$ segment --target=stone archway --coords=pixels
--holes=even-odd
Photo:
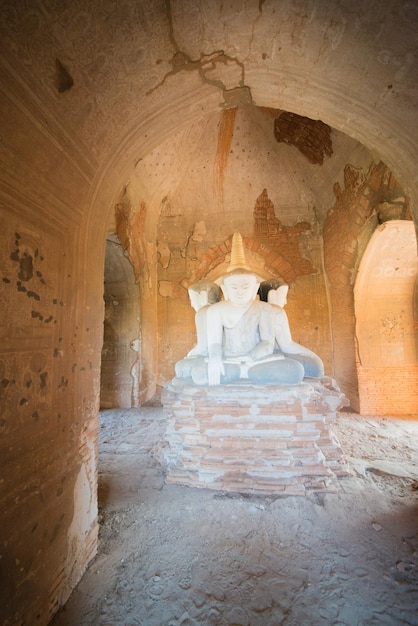
[[[396,415],[414,413],[418,403],[418,361],[416,347],[413,303],[417,272],[416,240],[413,222],[398,220],[392,220],[377,227],[361,260],[354,291],[357,349],[357,367],[361,413],[375,415],[389,414]]]

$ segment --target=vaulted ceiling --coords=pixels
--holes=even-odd
[[[103,232],[107,231],[114,204],[129,183],[132,195],[139,198],[145,188],[160,208],[166,187],[181,194],[186,169],[191,183],[208,166],[210,149],[215,154],[223,112],[238,105],[240,112],[235,122],[241,125],[240,145],[231,145],[230,161],[234,159],[244,181],[248,180],[248,166],[276,171],[283,210],[289,212],[302,192],[307,211],[320,211],[330,200],[332,185],[353,152],[362,161],[366,153],[376,161],[381,159],[392,169],[411,198],[418,198],[416,164],[418,155],[417,92],[417,42],[418,6],[412,1],[285,0],[260,2],[245,0],[225,2],[173,0],[115,1],[2,0],[1,43],[3,74],[19,84],[23,103],[27,97],[28,115],[52,137],[57,147],[55,154],[37,152],[36,137],[21,128],[21,158],[44,178],[62,171],[62,190],[95,220],[103,221]],[[286,112],[331,126],[333,159],[325,151],[322,166],[309,161],[297,134],[275,127],[275,120]],[[80,170],[80,183],[74,188],[65,175],[69,163]],[[13,129],[14,96],[6,109]],[[7,152],[8,134],[1,139]],[[222,202],[231,202],[226,193]]]

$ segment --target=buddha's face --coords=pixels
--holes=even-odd
[[[283,285],[275,289],[269,290],[267,298],[269,303],[283,308],[287,304],[288,285]]]
[[[256,299],[255,298],[259,287],[259,282],[256,276],[251,274],[235,274],[224,278],[222,289],[225,299],[228,300],[234,304],[247,304]]]

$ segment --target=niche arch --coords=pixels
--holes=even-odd
[[[417,296],[417,243],[413,221],[391,220],[378,226],[372,235],[359,266],[354,289],[355,331],[357,346],[357,370],[359,389],[360,413],[372,415],[402,415],[415,413],[418,405],[418,386],[417,321],[414,317],[414,302]]]

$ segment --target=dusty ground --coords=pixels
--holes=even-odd
[[[165,484],[161,468],[152,456],[152,449],[164,431],[165,423],[161,408],[126,409],[101,412],[100,463],[100,510],[101,528],[99,552],[67,604],[53,622],[53,626],[187,626],[200,625],[233,626],[392,626],[400,624],[418,625],[418,416],[413,420],[361,417],[351,413],[340,413],[335,430],[353,470],[353,476],[340,480],[341,493],[318,496],[284,498],[231,496],[211,491]]]

